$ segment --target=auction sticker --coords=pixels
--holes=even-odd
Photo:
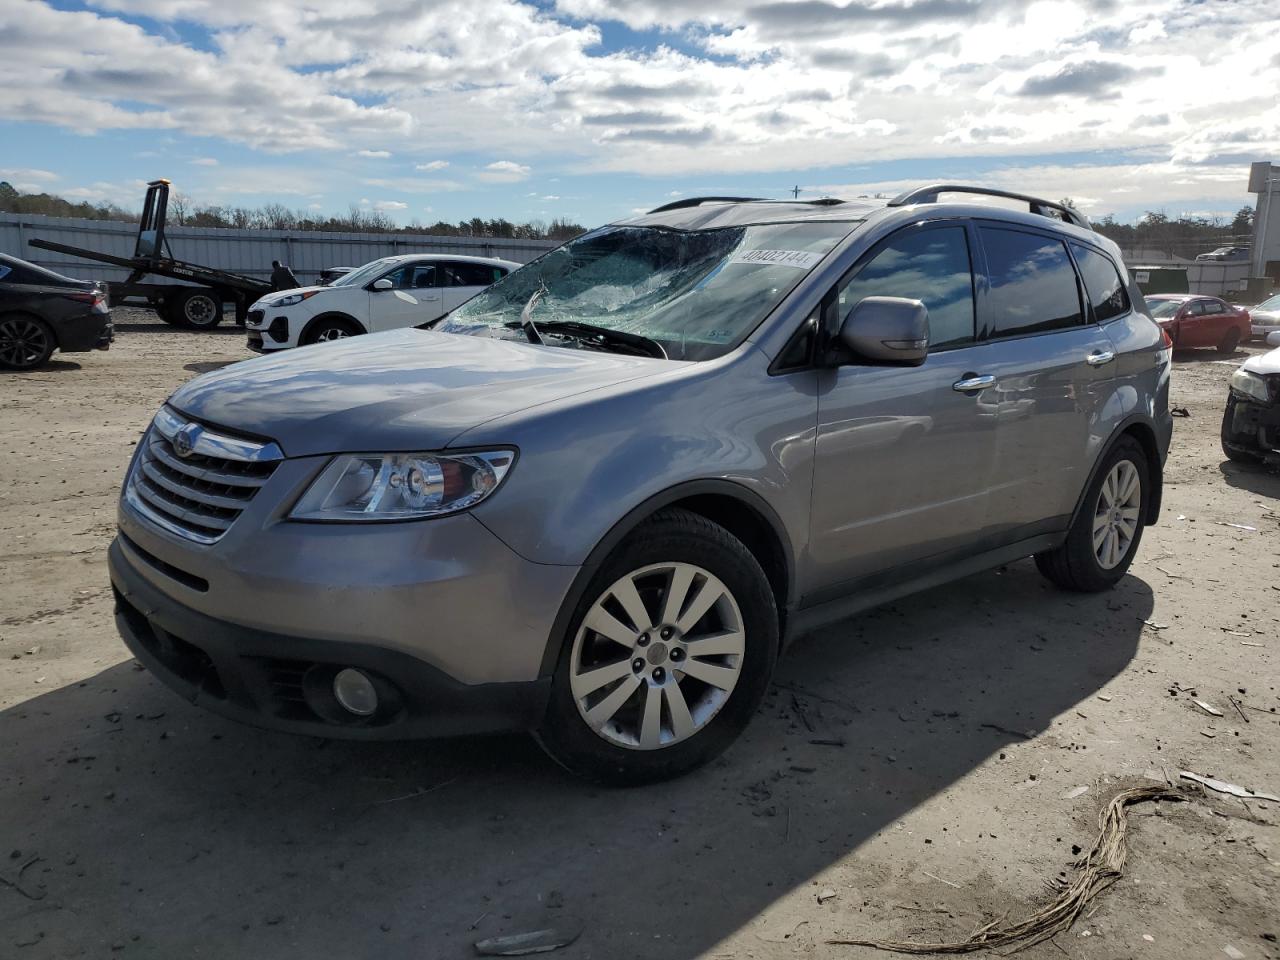
[[[729,262],[768,265],[781,265],[804,269],[808,269],[814,266],[822,259],[822,255],[806,251],[790,250],[758,249],[735,253]]]

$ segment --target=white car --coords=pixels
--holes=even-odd
[[[502,259],[461,256],[414,254],[380,258],[342,276],[327,286],[310,286],[272,293],[253,303],[246,317],[249,348],[259,352],[268,352],[362,334],[423,325],[448,313],[521,265]]]
[[[1251,318],[1251,330],[1253,337],[1266,340],[1269,334],[1280,332],[1280,293],[1249,309]]]

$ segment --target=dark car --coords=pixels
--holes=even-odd
[[[109,348],[113,335],[105,285],[100,282],[73,279],[11,256],[0,254],[0,368],[27,370],[43,365],[56,348],[67,353]]]
[[[1243,308],[1233,306],[1216,297],[1187,294],[1146,295],[1145,300],[1151,315],[1169,335],[1176,349],[1213,348],[1224,354],[1233,353],[1238,344],[1251,336],[1251,320],[1249,312]]]
[[[355,267],[340,266],[323,269],[320,273],[319,280],[319,285],[326,286],[331,284],[340,277],[349,273],[356,269]]]

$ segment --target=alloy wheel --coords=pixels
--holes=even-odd
[[[595,600],[583,620],[571,650],[570,687],[581,717],[601,738],[629,749],[656,750],[686,740],[706,727],[730,698],[742,672],[746,635],[739,605],[726,585],[711,572],[693,564],[674,562],[644,566],[618,579]]]
[[[49,344],[48,333],[42,325],[25,317],[13,317],[0,322],[0,362],[13,368],[22,369],[32,367],[40,363],[48,353]]]
[[[348,338],[350,334],[346,329],[339,327],[329,327],[320,331],[316,337],[316,342],[325,342]]]
[[[1103,569],[1110,570],[1119,565],[1128,554],[1138,530],[1138,523],[1141,506],[1141,478],[1137,467],[1130,460],[1120,460],[1114,465],[1104,481],[1098,496],[1092,530],[1092,543],[1097,561]]]

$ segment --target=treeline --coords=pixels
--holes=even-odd
[[[120,220],[136,222],[139,216],[109,203],[94,204],[87,202],[73,202],[48,193],[24,194],[17,190],[8,182],[0,180],[0,212],[100,220]]]
[[[1126,249],[1143,249],[1160,251],[1169,256],[1189,259],[1220,246],[1246,246],[1251,243],[1254,214],[1253,207],[1241,207],[1232,219],[1188,216],[1170,217],[1162,211],[1147,211],[1138,222],[1131,224],[1120,223],[1110,214],[1092,222],[1094,229]]]
[[[385,212],[352,205],[346,214],[321,217],[309,211],[293,210],[281,204],[269,204],[255,208],[197,204],[182,194],[170,194],[167,223],[180,226],[299,231],[424,234],[488,238],[565,240],[583,233],[585,228],[578,224],[558,218],[549,222],[515,223],[502,218],[487,220],[479,217],[453,223],[442,221],[426,224],[416,219],[405,226],[399,226]],[[138,215],[111,204],[74,203],[50,194],[23,194],[6,182],[0,182],[0,212],[102,220],[137,221]]]

